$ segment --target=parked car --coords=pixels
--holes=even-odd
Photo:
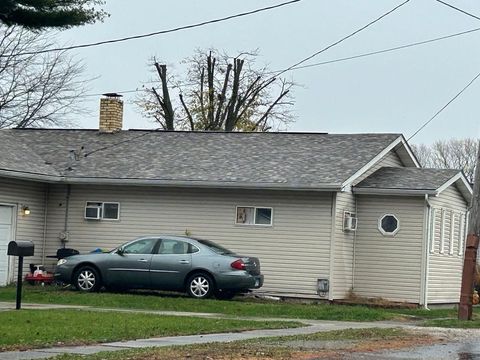
[[[178,291],[185,292],[193,298],[207,298],[213,295],[219,298],[231,298],[236,294],[259,288],[263,285],[264,278],[260,270],[260,263],[258,258],[241,256],[211,241],[181,236],[161,236],[140,237],[107,253],[92,253],[85,255],[74,255],[58,261],[55,274],[57,280],[73,284],[78,290],[86,292],[98,291],[103,285],[107,288],[128,289],[152,289]]]

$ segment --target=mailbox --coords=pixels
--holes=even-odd
[[[17,281],[16,304],[16,308],[18,311],[21,307],[22,280],[23,261],[23,257],[30,256],[34,256],[34,243],[31,241],[10,241],[8,245],[7,255],[14,256],[18,256],[18,266]]]
[[[29,256],[33,256],[34,254],[34,243],[31,241],[10,241],[8,245],[7,255],[23,257]]]

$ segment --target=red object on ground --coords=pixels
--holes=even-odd
[[[40,275],[40,274],[35,276],[31,273],[30,273],[25,276],[25,281],[26,281],[32,284],[38,283],[42,283],[47,284],[51,283],[54,281],[54,277],[52,273],[45,273]]]

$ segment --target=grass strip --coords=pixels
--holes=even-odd
[[[388,310],[357,305],[353,306],[345,305],[331,305],[327,303],[308,304],[258,300],[250,299],[246,300],[224,301],[209,299],[199,301],[195,299],[179,296],[161,295],[157,292],[101,293],[82,293],[72,290],[57,290],[53,287],[43,287],[25,286],[23,293],[23,302],[51,304],[78,305],[111,308],[143,309],[147,310],[216,313],[238,316],[308,319],[327,320],[360,321],[369,321],[388,320],[401,317],[398,313],[393,313]],[[15,289],[12,287],[0,288],[0,301],[15,301]]]
[[[64,355],[54,358],[54,360],[139,360],[147,359],[152,360],[178,359],[201,360],[209,359],[224,360],[249,359],[253,360],[260,359],[266,359],[289,360],[303,358],[318,358],[309,356],[304,357],[305,353],[316,354],[321,354],[321,351],[326,349],[324,342],[329,341],[339,341],[338,349],[342,349],[345,340],[362,341],[374,341],[404,339],[413,336],[403,329],[390,329],[372,328],[370,329],[352,329],[324,332],[307,335],[269,338],[251,340],[228,343],[217,343],[159,348],[155,348],[110,352],[104,352],[86,356],[70,355]],[[304,343],[309,343],[309,349],[302,345]],[[311,341],[316,342],[312,347]]]
[[[61,309],[63,310],[34,310],[6,311],[0,312],[0,351],[57,346],[76,345],[155,337],[201,334],[223,332],[238,332],[247,330],[285,328],[301,326],[300,322],[274,321],[270,322],[229,319],[219,319],[167,316],[133,313],[104,312],[81,310]]]

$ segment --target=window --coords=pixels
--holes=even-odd
[[[395,215],[391,214],[385,214],[379,219],[378,226],[380,232],[384,235],[389,235],[393,236],[398,232],[400,227],[400,223],[398,219]]]
[[[236,224],[245,225],[261,225],[272,226],[272,208],[262,207],[236,207]]]
[[[146,239],[141,239],[133,242],[123,247],[123,253],[126,254],[151,254],[153,249],[155,245],[158,240],[153,238],[148,238]]]
[[[199,250],[198,248],[188,243],[182,241],[167,239],[163,239],[158,250],[158,254],[186,254],[198,252]]]
[[[99,219],[108,220],[119,220],[119,212],[120,204],[115,202],[94,202],[90,201],[86,203],[84,218],[86,219],[90,219],[101,220]]]

